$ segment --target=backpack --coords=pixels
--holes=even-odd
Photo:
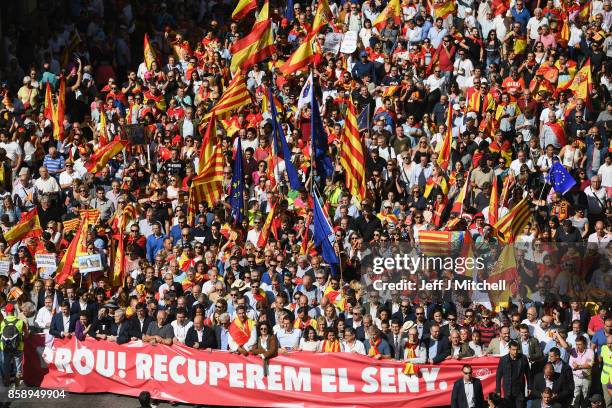
[[[16,351],[18,348],[20,337],[20,333],[16,326],[18,319],[10,320],[5,319],[5,325],[2,331],[1,335],[1,339],[4,351]]]

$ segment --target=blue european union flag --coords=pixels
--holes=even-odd
[[[327,135],[324,129],[321,117],[318,103],[315,97],[315,93],[313,89],[311,101],[312,112],[311,119],[311,134],[314,158],[318,175],[324,179],[333,176],[334,170],[332,162],[328,155],[328,148]]]
[[[231,208],[232,217],[235,224],[241,224],[244,217],[244,181],[242,161],[242,150],[240,137],[238,137],[238,142],[231,184],[230,197],[229,201]]]
[[[554,162],[549,171],[548,178],[549,182],[552,186],[555,191],[564,194],[572,188],[576,184],[576,180],[572,176],[560,162]]]
[[[368,103],[363,109],[361,113],[359,114],[357,118],[358,130],[364,130],[369,129],[370,120],[369,119],[369,114],[370,106]]]
[[[283,158],[285,163],[285,169],[286,169],[290,185],[293,190],[300,190],[302,186],[295,168],[292,162],[292,156],[281,126],[277,119],[277,111],[273,97],[272,89],[270,87],[269,92],[269,97],[271,109],[273,133],[273,145],[277,154]]]
[[[315,189],[313,190],[314,212],[313,220],[314,228],[314,232],[313,236],[315,247],[320,251],[323,258],[328,264],[332,265],[332,271],[336,270],[335,269],[334,265],[339,265],[339,259],[334,249],[333,244],[335,240],[335,235],[321,207],[319,197]]]

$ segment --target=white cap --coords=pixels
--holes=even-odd
[[[467,119],[477,119],[477,114],[474,112],[470,112],[466,115]]]
[[[26,84],[30,83],[31,81],[31,80],[30,76],[25,76],[23,79],[23,83]]]
[[[456,102],[453,106],[453,110],[460,110],[460,105],[457,103]]]

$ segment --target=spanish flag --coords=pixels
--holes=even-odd
[[[117,242],[117,247],[115,253],[113,267],[112,286],[115,287],[122,286],[125,276],[127,258],[125,255],[125,245],[124,241],[123,232],[119,230],[119,236]]]
[[[65,113],[65,95],[66,83],[65,79],[62,75],[60,78],[58,95],[53,117],[53,135],[56,140],[63,141],[63,124]]]
[[[570,32],[568,18],[563,19],[562,27],[560,33],[559,42],[558,40],[559,45],[565,48],[567,47],[570,36]]]
[[[345,124],[345,129],[341,141],[340,162],[346,173],[346,186],[350,193],[361,201],[366,198],[366,181],[364,164],[366,160],[364,146],[358,128],[356,114],[356,109],[350,96],[348,103]]]
[[[109,143],[109,138],[107,132],[106,114],[103,108],[104,107],[100,107],[100,124],[99,122],[100,129],[98,134],[99,140],[99,147],[101,148],[105,146]]]
[[[4,233],[4,238],[6,241],[8,246],[12,246],[15,243],[21,240],[32,237],[41,237],[42,231],[36,207],[21,216],[21,220],[8,231]]]
[[[451,14],[455,12],[455,0],[441,0],[433,4],[434,16],[436,19],[439,18],[445,19],[447,17]]]
[[[499,239],[503,243],[513,243],[518,235],[520,234],[527,223],[528,223],[532,216],[527,199],[523,199],[518,203],[501,219],[497,223],[493,225]]]
[[[452,146],[452,130],[453,126],[452,117],[452,107],[449,103],[446,124],[447,129],[445,134],[444,139],[439,149],[437,163],[442,169],[447,170],[449,166]]]
[[[309,35],[304,41],[293,53],[287,60],[278,70],[285,76],[287,76],[294,72],[306,67],[312,62],[313,58],[312,35]]]
[[[514,38],[513,50],[516,55],[520,55],[526,52],[527,50],[527,40],[526,36],[520,35]]]
[[[434,187],[439,186],[442,192],[445,194],[448,192],[448,185],[446,180],[444,176],[439,176],[440,181],[437,182],[431,177],[427,180],[423,196],[428,199]]]
[[[499,198],[498,183],[497,176],[494,176],[493,179],[492,188],[489,203],[489,209],[488,214],[489,224],[494,225],[496,224],[498,220]]]
[[[385,8],[378,16],[373,22],[373,26],[380,31],[385,28],[389,19],[393,19],[396,24],[401,24],[401,9],[399,0],[390,0]]]
[[[505,245],[498,260],[494,265],[487,280],[488,283],[506,282],[506,289],[502,291],[489,291],[489,295],[490,301],[499,307],[505,307],[510,296],[512,296],[512,288],[516,283],[519,277],[517,267],[514,249],[514,245]]]
[[[145,33],[144,38],[144,61],[148,70],[152,69],[151,68],[152,63],[157,60],[157,55],[153,47],[150,43],[149,38],[147,33]]]
[[[232,14],[232,20],[237,21],[242,19],[247,16],[250,12],[257,9],[257,0],[239,0],[237,5]]]
[[[590,18],[591,11],[590,9],[591,5],[591,1],[585,1],[580,7],[578,14],[579,18],[584,21],[582,22],[587,22]]]
[[[46,82],[45,92],[44,111],[44,115],[45,119],[48,119],[52,124],[54,121],[54,103],[53,103],[51,87],[50,82]]]
[[[267,244],[268,240],[272,227],[272,223],[274,220],[276,213],[276,209],[277,205],[275,203],[271,210],[266,218],[265,222],[263,226],[257,242],[257,248],[264,248]]]
[[[267,91],[262,94],[261,108],[261,112],[271,112],[272,110],[270,99]],[[284,107],[283,105],[278,99],[275,95],[272,95],[272,102],[274,103],[277,112],[282,114],[284,111]]]
[[[91,156],[89,160],[85,165],[85,167],[90,174],[95,174],[103,169],[109,161],[111,159],[114,157],[126,147],[128,142],[120,140],[117,140],[110,143],[103,147]]]
[[[62,258],[58,266],[55,280],[58,284],[62,284],[71,277],[76,271],[78,267],[77,259],[78,255],[85,252],[87,232],[89,224],[86,217],[80,219],[82,220],[81,227],[73,238]]]
[[[576,74],[570,85],[569,84],[568,89],[572,90],[577,98],[583,99],[588,102],[590,93],[592,92],[592,77],[590,59],[588,59],[584,65]]]
[[[470,184],[469,179],[470,179],[471,171],[470,171],[465,179],[464,184],[461,189],[458,195],[457,195],[451,208],[451,214],[458,216],[461,216],[463,212],[463,206],[468,195],[468,189]]]
[[[230,68],[232,74],[240,69],[243,71],[255,64],[271,57],[275,49],[272,31],[272,20],[268,18],[264,20],[263,19],[268,13],[268,2],[266,2],[252,30],[248,35],[234,43],[231,48],[232,58]]]
[[[383,97],[388,97],[394,95],[397,90],[399,89],[399,85],[390,85],[385,88],[383,92]]]
[[[320,0],[315,15],[312,26],[312,33],[317,33],[328,24],[332,24],[333,15],[329,5],[328,0]]]

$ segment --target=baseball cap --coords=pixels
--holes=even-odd
[[[13,303],[10,303],[6,304],[4,309],[6,313],[13,313],[14,309],[14,305]]]

